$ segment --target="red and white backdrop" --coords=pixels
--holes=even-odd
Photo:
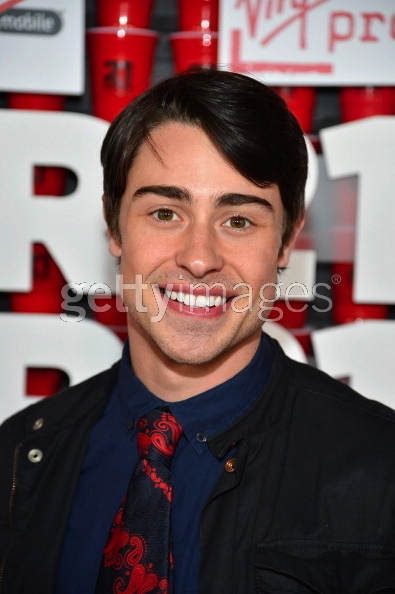
[[[174,40],[199,38],[200,50],[193,49],[190,60],[207,66],[207,49],[214,39],[218,44],[218,56],[209,56],[210,63],[252,74],[276,89],[286,99],[305,130],[310,159],[310,175],[307,188],[308,218],[289,270],[282,277],[282,297],[291,298],[281,320],[267,323],[267,332],[277,336],[291,356],[308,361],[347,381],[362,393],[395,407],[392,385],[392,349],[395,343],[393,308],[395,301],[394,249],[395,193],[395,60],[395,9],[391,0],[360,0],[347,6],[340,0],[227,0],[220,3],[218,20],[201,19],[193,31],[175,31]],[[0,243],[0,289],[3,305],[0,314],[0,420],[64,384],[77,382],[110,365],[119,357],[125,332],[125,312],[110,291],[116,292],[116,266],[108,254],[101,205],[100,145],[112,116],[103,116],[103,103],[93,96],[91,113],[64,111],[64,96],[84,94],[85,4],[80,0],[29,0],[0,2],[0,54],[3,60],[0,90],[8,101],[0,112],[0,197],[2,208]],[[128,38],[128,52],[118,59],[106,56],[106,93],[116,93],[125,103],[148,85],[154,63],[149,64],[145,82],[133,89],[127,87],[143,43],[153,43],[160,32],[148,31],[149,20],[144,27],[121,25],[126,31],[117,40]],[[312,131],[312,119],[320,87],[337,87],[341,114],[339,124]],[[320,265],[331,269],[325,283],[319,282]],[[215,9],[213,0],[201,0],[201,10]],[[93,301],[100,311],[80,316]],[[185,67],[176,65],[175,42],[171,38],[176,71]],[[106,27],[101,23],[93,35],[102,35]]]

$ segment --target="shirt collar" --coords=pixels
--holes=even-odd
[[[230,427],[249,410],[262,391],[269,377],[273,356],[271,344],[263,332],[259,346],[254,356],[248,365],[234,376],[221,384],[195,396],[182,401],[170,404],[162,400],[149,391],[139,379],[134,375],[130,360],[129,345],[127,340],[124,346],[118,381],[120,398],[123,406],[127,408],[128,414],[135,422],[150,410],[159,406],[169,406],[172,413],[183,428],[184,435],[198,454],[205,452],[207,448],[206,441]]]

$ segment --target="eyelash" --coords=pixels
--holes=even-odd
[[[178,215],[174,212],[174,210],[167,208],[161,208],[157,209],[151,213],[150,214],[157,220],[162,223],[171,222],[174,220],[173,217],[169,220],[164,219],[164,220],[159,218],[159,213],[167,213],[172,215],[173,216],[174,215],[178,218],[175,220],[179,220],[179,219]]]
[[[235,214],[227,219],[223,226],[232,228],[238,230],[243,230],[249,227],[253,224],[249,219],[244,216],[240,214]],[[154,218],[160,222],[165,223],[169,223],[175,220],[181,220],[180,218],[175,212],[175,211],[169,208],[160,208],[150,213]],[[241,220],[245,222],[244,226],[240,227],[232,227],[230,223],[233,220]],[[165,213],[172,216],[172,218],[168,220],[159,218],[159,213]],[[173,217],[173,216],[178,217],[175,219]]]
[[[246,224],[242,227],[232,227],[233,229],[242,230],[243,230],[249,227],[253,224],[249,219],[244,216],[240,214],[239,215],[235,214],[237,215],[233,215],[225,222],[224,226],[231,227],[231,225],[226,223],[231,223],[229,222],[236,219],[241,220],[243,220]]]

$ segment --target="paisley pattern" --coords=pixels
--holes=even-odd
[[[149,427],[147,416],[142,418],[138,421],[138,445],[139,455],[149,458],[150,454],[154,456],[154,460],[158,458],[158,454],[155,449],[165,456],[172,457],[174,453],[175,447],[182,433],[182,429],[173,416],[169,412],[161,411],[161,416]]]
[[[118,511],[111,529],[109,541],[104,550],[104,556],[103,561],[104,567],[112,568],[119,572],[113,583],[113,589],[108,591],[115,593],[141,594],[151,592],[160,592],[164,594],[169,594],[167,578],[159,579],[151,564],[144,565],[144,557],[147,552],[147,546],[145,541],[141,535],[130,535],[125,528],[122,520],[123,508],[123,503]]]
[[[172,487],[157,475],[157,468],[151,467],[148,461],[144,459],[143,466],[143,471],[149,476],[153,483],[155,487],[161,489],[170,503],[172,500]]]
[[[155,409],[138,421],[138,442],[139,460],[131,480],[127,495],[116,514],[103,555],[103,559],[96,588],[96,594],[171,594],[173,561],[171,549],[170,518],[172,491],[170,468],[175,448],[182,433],[182,429],[168,410]]]

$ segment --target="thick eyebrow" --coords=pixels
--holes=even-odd
[[[273,207],[271,203],[264,198],[249,194],[231,193],[225,193],[213,199],[213,207],[238,206],[253,204],[265,208],[266,210],[273,211]],[[152,194],[180,201],[189,204],[193,202],[192,197],[188,191],[184,188],[176,186],[154,185],[149,186],[144,186],[135,190],[134,197],[139,198],[148,194]]]
[[[227,193],[219,196],[215,201],[215,206],[221,207],[224,206],[240,206],[244,205],[251,204],[257,205],[266,209],[266,210],[273,211],[273,205],[269,201],[264,198],[253,195],[246,194],[232,193]]]
[[[192,203],[192,198],[189,192],[185,188],[181,188],[177,186],[153,185],[149,186],[144,186],[137,189],[133,196],[137,198],[143,197],[148,194],[153,194],[164,197],[188,203]]]

